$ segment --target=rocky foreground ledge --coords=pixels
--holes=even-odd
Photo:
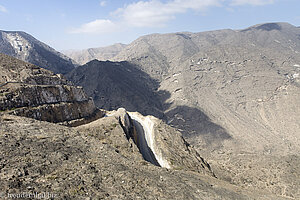
[[[167,155],[166,159],[170,161],[177,158],[182,158],[174,163],[170,162],[171,169],[156,166],[144,160],[132,138],[127,139],[124,127],[120,122],[128,116],[120,114],[101,118],[91,123],[74,128],[27,118],[10,115],[1,115],[0,120],[0,188],[2,199],[9,199],[7,195],[25,193],[48,193],[55,195],[55,199],[281,199],[256,192],[246,191],[215,178],[211,174],[207,167],[203,168],[202,173],[197,173],[193,169],[201,168],[204,163],[197,160],[197,156],[185,144],[175,131],[175,136],[171,138],[167,136],[173,134],[172,129],[166,130],[161,135],[166,139],[162,141],[166,151],[172,152],[177,149],[176,155]],[[158,131],[164,126],[156,125]],[[172,146],[167,145],[172,142]]]
[[[215,177],[210,166],[182,137],[180,133],[173,128],[167,125],[161,120],[152,116],[144,116],[138,113],[127,113],[124,108],[121,108],[116,111],[110,112],[110,114],[105,117],[84,125],[76,127],[76,130],[89,132],[88,133],[97,137],[104,138],[117,146],[117,143],[123,140],[127,143],[129,142],[137,148],[145,161],[157,166],[170,169],[184,169],[189,171],[193,171]],[[102,126],[98,124],[109,124],[113,122],[122,127],[123,131],[122,139],[114,139],[115,135],[109,135],[101,132]],[[152,154],[152,160],[148,160],[146,153]],[[137,127],[137,121],[142,124],[140,128]],[[152,163],[154,159],[156,162]],[[146,142],[140,142],[144,140]],[[144,148],[150,148],[147,150]]]

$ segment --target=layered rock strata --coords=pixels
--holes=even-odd
[[[87,119],[91,117],[94,118],[101,117],[103,112],[97,109],[92,99],[89,98],[85,93],[82,87],[74,86],[60,75],[57,75],[51,72],[38,67],[1,54],[0,57],[0,69],[2,73],[0,80],[0,111],[15,115],[28,117],[44,121],[55,122],[55,123],[62,122],[73,127],[74,124],[80,125],[85,120],[90,121]],[[84,119],[80,124],[79,119]]]

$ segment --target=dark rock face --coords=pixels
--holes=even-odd
[[[242,32],[244,32],[249,31],[253,29],[267,31],[278,30],[280,31],[282,29],[280,25],[281,24],[275,23],[267,23],[265,24],[259,25],[252,27],[251,27],[247,29],[242,30]]]
[[[269,31],[274,30],[281,30],[281,26],[279,24],[273,23],[267,23],[269,24],[264,24],[256,27],[256,29],[261,30]]]
[[[56,73],[60,73],[64,74],[70,71],[75,67],[71,59],[56,51],[54,49],[39,41],[27,33],[14,31],[0,31],[0,52],[17,58],[30,63],[34,64],[38,66],[52,71]]]
[[[77,85],[84,87],[87,95],[93,98],[97,107],[108,110],[115,110],[122,106],[129,111],[137,111],[145,115],[153,115],[160,118],[163,118],[163,106],[160,100],[160,93],[156,92],[158,84],[146,74],[132,64],[125,62],[106,62],[94,60],[82,66],[78,67],[74,70],[66,75],[68,79]]]
[[[0,65],[0,70],[2,75],[0,79],[0,111],[3,112],[33,118],[40,120],[58,123],[59,122],[68,122],[80,119],[98,116],[101,111],[98,111],[92,99],[87,96],[81,87],[74,86],[61,76],[40,68],[31,64],[26,63],[5,55],[1,54]]]
[[[32,107],[41,105],[46,104],[53,104],[63,102],[69,102],[78,101],[78,102],[82,101],[86,101],[89,99],[81,88],[68,85],[28,85],[20,83],[9,83],[1,88],[5,91],[5,99],[3,99],[0,105],[1,108],[10,109],[24,107]]]

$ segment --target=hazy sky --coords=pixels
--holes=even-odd
[[[300,27],[300,0],[144,0],[142,1],[134,0],[37,0],[0,0],[0,30],[15,30],[24,31],[58,50],[73,49],[78,49],[104,46],[116,43],[129,43],[142,35],[153,33],[162,33],[186,31],[195,32],[229,28],[234,29],[242,29],[255,24],[269,22],[287,22]]]

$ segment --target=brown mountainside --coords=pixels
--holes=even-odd
[[[242,30],[224,30],[196,33],[155,34],[141,37],[127,46],[111,60],[126,61],[148,75],[158,86],[150,87],[146,91],[153,91],[160,102],[153,103],[149,100],[146,105],[145,114],[151,110],[160,110],[163,114],[164,120],[182,132],[184,137],[200,151],[216,168],[216,175],[229,182],[249,188],[267,190],[275,194],[295,198],[300,198],[299,168],[300,164],[299,148],[300,132],[300,29],[287,23],[269,23],[256,25]],[[86,79],[90,82],[102,80],[104,76],[114,76],[110,73],[99,74],[95,79],[88,75],[94,72],[80,74],[86,78],[79,81],[76,70],[69,76],[69,80],[76,80],[76,84],[83,85],[89,96],[94,96],[93,92],[86,83]],[[120,88],[128,79],[140,85],[133,73],[124,73],[124,77],[108,88]],[[135,100],[128,97],[114,103],[117,106],[135,105],[139,111],[139,104],[135,104]],[[146,94],[136,93],[138,99],[145,99]],[[104,92],[117,94],[113,89]],[[97,91],[104,90],[99,83]],[[85,66],[87,72],[90,64]],[[111,104],[115,100],[110,98]],[[129,92],[131,87],[127,86]]]
[[[144,116],[136,112],[128,112],[124,109],[110,112],[104,111],[97,111],[92,100],[87,98],[81,87],[74,86],[60,75],[5,55],[0,54],[0,69],[1,73],[0,96],[0,199],[23,198],[33,199],[33,195],[43,195],[51,199],[140,199],[275,199],[284,199],[263,191],[256,191],[246,190],[219,179],[215,175],[212,168],[196,150],[183,139],[180,132],[153,116]],[[148,156],[157,159],[157,164],[150,160]],[[77,126],[68,127],[62,125]]]

